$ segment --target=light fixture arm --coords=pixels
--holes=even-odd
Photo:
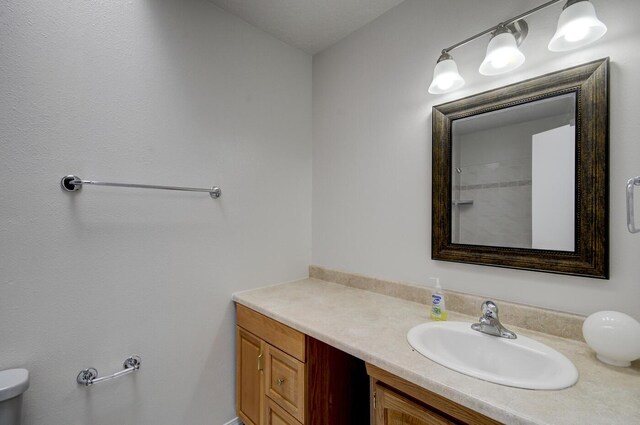
[[[563,10],[571,6],[576,3],[583,1],[586,1],[584,0],[567,0],[567,3],[564,5]]]
[[[453,45],[442,50],[443,54],[447,53],[487,34],[490,34],[502,27],[508,27],[517,22],[539,11],[562,1],[567,1],[565,0],[551,0],[539,6],[521,14],[500,23]],[[566,7],[572,4],[584,0],[568,0],[565,6]]]
[[[438,60],[437,59],[437,63],[441,62],[441,61],[453,59],[451,55],[444,51],[443,50]]]

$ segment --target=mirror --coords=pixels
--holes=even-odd
[[[570,93],[452,121],[452,239],[454,243],[462,244],[575,251],[575,93]]]
[[[433,107],[433,200],[432,259],[482,264],[602,278],[608,277],[608,58],[438,106]]]

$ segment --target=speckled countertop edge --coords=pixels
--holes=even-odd
[[[281,284],[233,294],[233,300],[352,355],[474,410],[509,425],[596,424],[640,424],[640,364],[625,369],[609,367],[597,361],[591,350],[583,343],[515,327],[515,332],[531,337],[556,349],[571,359],[582,375],[576,386],[560,391],[535,391],[506,387],[479,380],[445,368],[413,351],[406,341],[406,332],[415,325],[429,320],[426,305],[316,279],[305,279],[298,281]],[[475,318],[450,311],[450,320],[473,322]]]

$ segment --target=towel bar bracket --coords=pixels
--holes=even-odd
[[[628,180],[626,190],[627,219],[627,226],[630,233],[640,233],[640,228],[637,228],[635,224],[634,201],[634,186],[640,186],[640,176],[637,176]]]

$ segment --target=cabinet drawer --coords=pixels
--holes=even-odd
[[[302,362],[305,362],[306,356],[306,344],[305,335],[300,332],[246,307],[240,304],[236,304],[237,308],[237,325],[243,328],[262,339],[271,345],[276,347],[284,351]]]
[[[304,423],[305,419],[305,365],[291,356],[274,347],[267,344],[265,348],[265,377],[266,395],[300,422]]]
[[[298,421],[280,407],[273,401],[267,397],[266,400],[266,404],[265,425],[301,425]]]

